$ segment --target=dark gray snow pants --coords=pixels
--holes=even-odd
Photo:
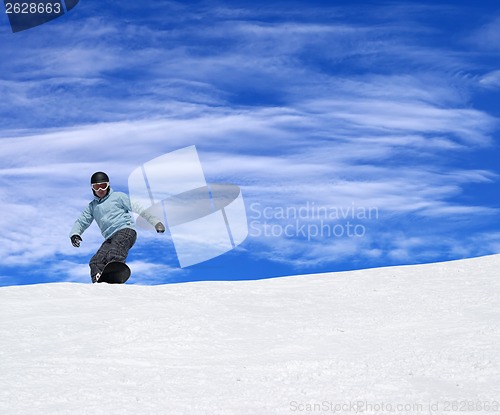
[[[105,240],[99,249],[89,262],[91,276],[93,280],[96,274],[101,272],[108,263],[114,261],[125,262],[129,251],[134,244],[137,238],[137,234],[134,229],[126,228],[118,231],[109,238]]]

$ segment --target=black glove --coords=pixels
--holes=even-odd
[[[75,234],[71,236],[71,241],[74,247],[80,247],[80,242],[81,244],[82,238],[80,236]]]
[[[155,228],[158,234],[159,233],[163,233],[165,232],[165,228],[163,224],[160,222],[158,222],[155,226]]]

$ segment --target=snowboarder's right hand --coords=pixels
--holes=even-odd
[[[72,245],[75,247],[80,247],[80,242],[81,244],[82,238],[78,235],[72,235],[71,238]]]
[[[165,225],[164,227],[163,223],[159,222],[155,225],[155,228],[158,234],[159,233],[164,233],[165,231]]]

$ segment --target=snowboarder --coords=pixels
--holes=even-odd
[[[153,216],[146,213],[141,209],[137,208],[133,210],[128,195],[121,192],[114,192],[110,186],[110,181],[108,175],[102,172],[95,172],[91,178],[91,186],[94,198],[75,222],[70,233],[70,238],[74,247],[79,247],[82,240],[81,236],[95,219],[105,240],[96,253],[89,262],[91,279],[93,283],[97,282],[105,266],[110,262],[114,261],[125,262],[129,251],[136,241],[137,235],[133,218],[130,212],[134,211],[142,216],[153,225],[158,233],[163,233],[165,228],[162,222]]]

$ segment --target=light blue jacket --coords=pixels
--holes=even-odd
[[[115,192],[110,188],[108,195],[101,199],[95,197],[75,222],[71,230],[70,235],[81,235],[91,224],[95,220],[99,227],[104,238],[108,239],[119,230],[126,228],[135,229],[135,224],[131,213],[132,209],[130,200],[127,194],[120,192]]]

